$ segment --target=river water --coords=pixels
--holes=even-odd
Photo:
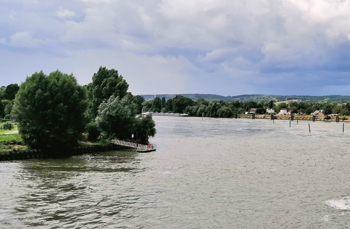
[[[350,222],[350,125],[345,124],[345,133],[342,132],[343,123],[310,122],[306,121],[293,122],[277,120],[274,123],[270,120],[225,119],[166,117],[154,117],[158,134],[150,141],[158,146],[156,152],[140,154],[130,150],[108,152],[100,154],[79,156],[65,159],[36,159],[24,161],[0,163],[0,228],[252,228],[350,228]],[[312,129],[309,134],[308,123]]]

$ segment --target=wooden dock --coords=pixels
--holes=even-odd
[[[111,143],[117,145],[124,146],[132,148],[135,148],[137,152],[147,152],[156,151],[156,148],[152,145],[145,145],[132,142],[125,141],[116,139],[111,140]]]

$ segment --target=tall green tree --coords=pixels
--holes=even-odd
[[[135,135],[137,139],[138,143],[144,144],[148,144],[149,137],[154,137],[156,133],[155,124],[155,123],[153,120],[151,115],[147,115],[145,116],[140,116],[136,118],[136,124],[137,126]]]
[[[152,107],[152,111],[155,112],[160,112],[162,108],[162,102],[160,98],[159,97],[155,97],[153,100]]]
[[[183,113],[186,107],[188,106],[192,106],[194,103],[195,102],[191,99],[180,95],[176,95],[172,100],[172,111],[175,113]]]
[[[65,74],[59,71],[55,71],[46,76],[43,72],[36,72],[31,76],[26,78],[25,82],[21,84],[20,89],[17,94],[14,104],[13,113],[18,121],[19,131],[25,143],[32,148],[51,149],[62,149],[76,147],[85,127],[85,123],[84,114],[86,107],[85,93],[82,87],[78,85],[74,76]]]
[[[144,104],[145,100],[142,96],[138,95],[136,96],[135,97],[134,95],[133,100],[137,106],[137,114],[141,114],[142,112],[143,102]]]
[[[19,85],[17,84],[11,84],[7,86],[5,90],[4,95],[5,99],[9,100],[13,100],[15,98],[16,94],[17,93],[19,89]]]
[[[224,105],[225,106],[220,107],[217,112],[218,117],[223,117],[228,118],[233,116],[233,112],[228,106]]]
[[[137,106],[134,101],[132,95],[128,94],[123,98],[121,99],[118,97],[111,96],[107,102],[103,102],[100,106],[98,111],[98,115],[96,119],[97,125],[101,128],[102,132],[102,137],[106,139],[116,138],[123,140],[130,140],[133,133],[137,137],[140,143],[148,144],[148,138],[154,136],[156,132],[155,128],[155,124],[151,116],[144,117],[142,116],[136,116],[137,112]]]
[[[93,80],[91,88],[92,92],[92,101],[91,112],[92,118],[95,118],[97,115],[98,108],[102,102],[106,101],[112,96],[122,98],[127,95],[127,91],[129,86],[128,84],[121,75],[119,75],[118,71],[114,69],[108,69],[105,67],[100,67],[97,73],[93,74]]]
[[[161,102],[161,107],[162,109],[166,107],[166,101],[165,97],[162,97]]]
[[[102,103],[99,108],[98,113],[96,120],[97,124],[101,129],[103,138],[107,139],[110,138],[117,138],[123,140],[130,139],[132,134],[137,130],[136,120],[137,107],[133,100],[132,95],[128,95],[121,99],[118,97],[111,96],[107,101]]]

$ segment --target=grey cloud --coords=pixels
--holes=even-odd
[[[82,67],[92,63],[96,67],[107,65],[131,75],[134,90],[145,93],[154,93],[150,90],[165,92],[170,89],[186,92],[204,92],[220,86],[217,93],[253,93],[270,93],[284,90],[275,88],[294,86],[283,83],[286,79],[303,80],[306,76],[319,77],[323,84],[309,85],[297,90],[309,91],[308,88],[324,87],[324,84],[336,85],[331,79],[347,84],[350,82],[336,78],[334,74],[348,71],[350,28],[350,1],[307,0],[303,1],[248,0],[244,1],[233,0],[151,0],[147,1],[95,0],[52,1],[36,0],[21,1],[17,0],[4,0],[0,8],[0,50],[6,50],[16,56],[21,50],[27,54],[29,48],[33,55],[45,55],[49,66],[55,66],[53,61],[59,59],[61,64],[56,66],[63,69],[75,70],[77,78],[83,82],[87,82],[86,73],[70,66],[75,64]],[[138,84],[142,81],[144,84],[148,80],[158,87],[143,87]],[[177,86],[169,86],[166,82],[176,81],[181,79]],[[135,70],[135,66],[141,66],[148,74],[142,74],[142,69]],[[121,61],[123,54],[126,59],[134,64]],[[186,86],[186,82],[198,85],[198,87]],[[7,62],[8,66],[16,65],[16,61]],[[17,73],[17,77],[24,78],[23,73]],[[27,61],[31,62],[28,55],[24,55]],[[88,53],[86,59],[81,53]],[[5,66],[9,73],[12,68]],[[135,80],[138,76],[143,80]],[[39,69],[41,64],[35,64]],[[159,82],[164,82],[163,88]],[[348,76],[343,74],[341,79]]]

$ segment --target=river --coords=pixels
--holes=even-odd
[[[345,124],[345,133],[342,132],[343,123],[332,123],[300,121],[293,121],[289,128],[289,121],[276,120],[274,123],[270,120],[192,118],[187,117],[154,117],[158,134],[150,141],[157,146],[157,151],[149,153],[137,153],[131,150],[107,152],[101,154],[78,156],[65,159],[35,159],[23,161],[0,163],[0,228],[252,228],[350,228],[350,125]],[[312,129],[309,134],[308,123]]]

